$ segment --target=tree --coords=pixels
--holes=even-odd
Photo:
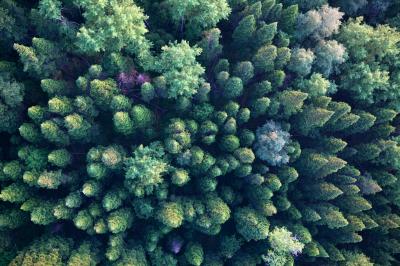
[[[0,197],[1,200],[4,201],[14,203],[21,203],[28,199],[29,193],[29,191],[27,187],[23,184],[19,183],[14,183],[9,186],[5,187],[1,190]]]
[[[275,22],[276,23],[265,24],[260,27],[259,28],[255,33],[255,42],[258,48],[259,47],[271,44],[272,41],[277,33],[278,24]],[[250,37],[252,36],[247,36]]]
[[[12,44],[21,40],[26,37],[28,24],[27,17],[25,17],[25,12],[24,7],[12,1],[6,0],[8,1],[3,1],[0,5],[0,11],[2,18],[0,24],[0,28],[3,34],[3,35],[0,41],[0,46],[4,49],[3,53],[12,50]]]
[[[116,131],[124,135],[129,135],[133,133],[134,131],[134,125],[132,120],[127,112],[116,112],[113,117],[114,126]]]
[[[69,115],[64,118],[65,124],[65,126],[68,131],[69,136],[73,139],[78,140],[89,140],[91,136],[90,137],[91,131],[91,124],[87,121],[81,116],[77,114],[71,114],[73,115]]]
[[[321,40],[325,38],[330,37],[332,34],[337,33],[341,24],[341,20],[344,14],[345,13],[340,12],[338,8],[333,8],[327,5],[324,5],[317,10],[311,10],[304,14],[300,14],[298,17],[296,32],[297,38],[304,39],[310,37],[316,40]]]
[[[58,95],[62,95],[67,93],[68,91],[68,84],[64,81],[57,80],[51,79],[42,79],[41,82],[41,86],[42,90],[52,96]]]
[[[317,222],[319,223],[317,224],[322,224],[327,226],[328,228],[332,229],[341,228],[348,225],[349,224],[348,222],[338,208],[330,204],[318,204],[315,208],[315,209],[321,217],[321,220]]]
[[[223,94],[225,98],[229,99],[233,99],[238,97],[242,94],[243,88],[243,84],[242,79],[241,79],[237,77],[231,77],[225,82]]]
[[[56,20],[60,20],[62,16],[61,13],[61,7],[62,3],[60,1],[56,0],[41,0],[39,4],[39,13],[44,17],[50,19]]]
[[[312,151],[314,150],[304,149],[299,159],[296,163],[299,170],[302,174],[315,179],[323,178],[331,174],[336,172],[344,167],[347,163],[347,162],[337,157],[319,153]]]
[[[353,0],[349,1],[337,0],[336,3],[341,9],[343,11],[347,14],[351,15],[355,15],[356,14],[361,10],[367,6],[368,2],[367,0]]]
[[[292,71],[301,76],[305,76],[309,74],[311,71],[312,65],[315,58],[315,57],[314,53],[310,50],[306,50],[302,48],[298,49],[293,49],[291,59],[288,66],[288,70]]]
[[[65,262],[69,255],[71,251],[73,243],[71,239],[65,239],[58,236],[50,236],[46,235],[41,238],[35,241],[29,246],[22,251],[11,261],[10,265],[29,265],[33,263],[36,264],[42,264],[54,266],[59,265]]]
[[[160,206],[160,209],[158,213],[158,217],[157,217],[160,222],[167,226],[174,228],[180,227],[182,225],[184,218],[183,214],[184,215],[182,207],[179,203],[173,202],[168,202],[170,203],[165,203]]]
[[[232,258],[235,253],[239,250],[242,243],[242,241],[234,235],[230,236],[223,236],[223,237],[220,242],[220,251],[221,255],[228,258]]]
[[[298,15],[298,9],[299,9],[297,4],[293,4],[295,5],[291,5],[286,8],[282,10],[280,21],[280,22],[282,30],[288,33],[292,33],[294,30],[296,23],[296,22]]]
[[[300,91],[290,90],[286,90],[277,94],[276,99],[276,101],[280,103],[279,104],[284,116],[288,117],[299,112],[302,108],[305,100],[306,100],[308,96],[309,95],[305,93]],[[280,113],[279,111],[277,114]]]
[[[198,45],[202,50],[202,52],[199,57],[200,62],[205,65],[209,65],[213,63],[213,62],[222,52],[223,47],[220,42],[222,37],[221,35],[221,31],[217,28],[213,28],[209,30],[204,32],[203,31],[203,36],[202,40],[198,43]]]
[[[142,246],[138,245],[128,249],[124,249],[121,253],[121,257],[115,264],[116,266],[131,265],[144,265],[142,266],[148,265],[148,262],[146,258],[145,251]]]
[[[321,183],[315,184],[305,188],[305,190],[307,193],[306,197],[316,200],[319,200],[326,201],[334,199],[343,194],[343,192],[338,188],[334,185],[330,183],[322,182],[324,183]]]
[[[175,170],[172,176],[172,183],[178,186],[182,186],[186,184],[190,179],[189,175],[187,171],[183,169],[178,169],[176,170]]]
[[[69,257],[67,265],[70,266],[79,264],[80,265],[88,266],[96,264],[99,262],[99,259],[96,252],[94,245],[89,242],[84,242],[76,249],[71,252],[71,256]]]
[[[148,17],[143,14],[143,10],[131,2],[126,0],[108,0],[101,5],[96,4],[96,2],[85,0],[74,0],[75,4],[84,10],[83,16],[86,22],[81,26],[77,35],[77,40],[76,45],[85,53],[91,54],[99,52],[117,52],[124,48],[130,51],[139,58],[144,60],[143,55],[147,53],[149,48],[149,43],[144,36],[147,32],[144,22]]]
[[[67,166],[67,165],[71,163],[72,157],[68,150],[64,149],[58,149],[60,150],[55,150],[48,154],[48,161],[54,165],[59,166],[57,167],[63,168]]]
[[[243,44],[245,43],[252,37],[256,30],[256,21],[254,16],[252,15],[248,15],[241,20],[238,25],[235,29],[232,35],[233,38],[236,44]]]
[[[60,145],[67,145],[70,143],[70,139],[68,135],[58,126],[56,122],[51,120],[48,120],[40,124],[41,132],[44,137],[45,138],[50,142],[55,143]]]
[[[168,171],[168,164],[164,157],[164,150],[160,143],[153,143],[146,147],[142,146],[142,145],[135,149],[133,153],[133,157],[128,158],[125,163],[126,174],[125,175],[125,185],[131,193],[142,198],[145,194],[152,194],[155,187],[159,186],[163,181],[162,175]]]
[[[240,147],[240,143],[239,138],[234,135],[226,135],[221,139],[220,144],[221,148],[229,152],[233,152],[235,150]]]
[[[89,82],[90,89],[89,92],[91,97],[95,103],[97,105],[101,108],[104,109],[109,108],[110,105],[114,96],[117,95],[118,91],[118,87],[115,81],[111,79],[101,80],[95,79]],[[85,92],[88,86],[87,82],[87,80],[79,78],[78,78],[77,82],[81,81],[85,83],[84,86],[82,83],[82,88]]]
[[[356,100],[363,101],[370,104],[374,103],[374,91],[385,91],[389,90],[390,83],[389,82],[389,72],[385,71],[371,69],[369,65],[362,63],[355,65],[343,74],[343,81],[341,84],[341,88],[349,90],[351,94]]]
[[[234,75],[240,78],[244,84],[248,83],[248,82],[254,75],[254,68],[251,62],[247,61],[244,61],[237,64],[236,64],[234,69],[233,74]]]
[[[258,158],[262,160],[267,161],[272,166],[285,164],[289,162],[289,154],[290,134],[287,132],[282,130],[280,125],[273,121],[269,121],[260,127],[256,130],[256,141],[254,145],[255,152]]]
[[[341,44],[334,40],[330,40],[326,41],[322,40],[318,44],[315,49],[315,53],[316,57],[314,65],[315,69],[321,73],[327,78],[332,73],[338,72],[339,66],[345,62],[347,57],[346,48]]]
[[[193,0],[185,2],[174,0],[166,0],[165,2],[168,7],[172,20],[176,26],[183,27],[184,23],[187,21],[186,27],[188,28],[188,36],[198,36],[202,30],[210,28],[215,27],[217,23],[221,20],[226,19],[231,12],[231,10],[228,4],[225,0],[209,0],[205,1]]]
[[[296,237],[292,236],[292,233],[282,226],[282,228],[276,227],[270,233],[268,239],[271,248],[263,258],[263,259],[268,265],[275,266],[285,265],[290,260],[289,256],[296,256],[302,252],[304,245]]]
[[[202,246],[198,243],[189,243],[187,247],[186,248],[184,255],[187,261],[190,265],[200,266],[202,264],[204,257],[203,259],[204,254]]]
[[[235,225],[238,232],[244,237],[246,241],[255,240],[266,239],[268,235],[269,231],[269,223],[267,219],[262,215],[253,209],[249,207],[244,207],[236,210],[234,214]]]
[[[252,57],[252,62],[255,68],[256,73],[263,73],[272,71],[274,68],[274,63],[277,56],[277,47],[273,45],[266,45],[257,50],[256,54]]]
[[[110,213],[107,219],[107,221],[108,229],[114,234],[115,234],[126,231],[128,229],[132,226],[133,218],[132,211],[128,208],[123,208],[117,210]]]
[[[298,125],[297,129],[300,133],[304,135],[308,135],[310,134],[312,130],[322,127],[332,116],[334,112],[321,108],[311,107],[313,106],[306,106],[308,107],[304,108],[302,112],[296,115],[296,119],[294,123]]]
[[[315,9],[327,3],[327,1],[325,0],[288,0],[283,1],[288,4],[298,4],[301,9],[305,11],[312,10],[310,9]]]
[[[32,39],[32,47],[22,45],[18,44],[14,44],[14,49],[17,51],[24,66],[24,71],[25,71],[34,76],[36,75],[40,77],[45,78],[50,77],[55,74],[57,68],[63,55],[53,42],[42,38],[36,38],[36,37]]]
[[[12,79],[8,76],[0,73],[0,121],[3,126],[1,127],[0,132],[11,132],[15,131],[18,127],[18,123],[20,123],[22,102],[24,97],[25,91],[24,85]]]
[[[161,74],[162,74],[166,82],[166,97],[170,99],[176,99],[180,96],[191,98],[196,93],[203,81],[201,76],[204,72],[204,68],[200,64],[196,62],[196,57],[201,54],[201,49],[196,47],[192,48],[185,40],[181,42],[162,47],[162,51],[157,64],[154,69]]]
[[[343,254],[347,261],[343,262],[343,265],[350,266],[356,266],[360,265],[372,266],[373,264],[367,256],[361,253],[348,251],[344,251]]]
[[[338,37],[339,41],[344,44],[349,54],[349,58],[355,63],[343,64],[344,71],[339,88],[343,90],[348,91],[353,98],[366,104],[371,104],[375,102],[388,101],[393,101],[397,103],[399,94],[396,84],[397,82],[395,76],[397,72],[390,71],[391,67],[390,64],[385,68],[379,67],[381,62],[392,62],[391,58],[395,57],[399,52],[397,45],[400,40],[399,33],[394,29],[388,26],[380,26],[376,28],[365,24],[361,19],[352,20],[345,24]]]
[[[331,85],[328,79],[323,78],[321,74],[317,73],[313,73],[310,77],[310,79],[301,80],[298,84],[296,84],[300,89],[306,93],[311,97],[314,97],[323,96],[327,94],[329,89]]]

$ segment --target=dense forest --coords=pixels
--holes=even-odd
[[[147,266],[201,265],[208,266],[279,266],[302,265],[341,266],[400,265],[400,28],[400,0],[36,0],[0,0],[0,265],[21,266]]]

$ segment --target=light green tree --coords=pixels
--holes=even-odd
[[[189,42],[183,41],[179,43],[175,43],[162,47],[162,52],[155,66],[155,70],[161,74],[165,78],[166,86],[166,97],[170,99],[175,99],[181,96],[190,98],[196,93],[200,86],[204,81],[202,77],[205,71],[203,67],[196,61],[196,57],[200,55],[201,49],[197,47],[190,47]]]
[[[231,10],[226,0],[208,0],[204,1],[196,0],[181,1],[177,0],[166,0],[165,2],[167,5],[173,21],[177,27],[184,27],[184,25],[188,28],[187,32],[188,36],[196,36],[201,33],[202,30],[214,27],[219,21],[227,18],[231,11]]]

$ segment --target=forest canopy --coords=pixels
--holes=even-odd
[[[197,266],[279,266],[302,265],[349,266],[400,266],[400,2],[395,0],[25,0],[0,0],[0,265],[21,266],[148,266],[192,265]]]

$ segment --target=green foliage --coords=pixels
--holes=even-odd
[[[8,1],[3,1],[0,5],[1,20],[0,21],[0,28],[3,34],[0,42],[0,46],[5,50],[1,52],[3,53],[10,52],[12,44],[13,42],[18,41],[26,37],[27,31],[27,19],[25,15],[25,11],[23,7],[12,1],[6,0]]]
[[[227,258],[232,258],[235,253],[239,250],[242,243],[243,242],[234,235],[230,236],[223,236],[220,243],[220,251],[221,255]]]
[[[12,230],[13,230],[22,226],[26,224],[29,220],[28,216],[22,211],[16,209],[12,210],[8,209],[9,210],[3,210],[0,214],[0,227],[5,233],[7,229]],[[3,250],[6,251],[8,250]]]
[[[350,92],[352,97],[359,101],[369,104],[376,102],[386,101],[398,103],[398,92],[396,76],[397,71],[392,68],[392,63],[388,63],[386,67],[380,67],[380,62],[395,62],[391,60],[399,53],[398,46],[400,39],[399,33],[395,29],[383,25],[376,28],[365,24],[361,18],[349,21],[343,28],[338,37],[348,50],[349,56],[354,63],[343,66],[344,70],[340,88]]]
[[[72,139],[77,140],[89,140],[91,137],[91,124],[87,121],[80,115],[76,114],[71,114],[73,115],[69,115],[64,118],[64,124],[68,132],[68,134]]]
[[[316,10],[311,10],[304,14],[300,14],[298,18],[296,31],[295,35],[302,39],[309,37],[318,40],[326,38],[331,36],[332,34],[337,33],[341,24],[341,19],[345,13],[340,12],[338,8],[333,8],[327,5],[324,5]]]
[[[304,80],[302,80],[297,86],[302,89],[301,90],[305,92],[311,97],[315,97],[322,96],[326,95],[330,87],[330,82],[324,78],[323,78],[321,74],[317,73],[315,73],[310,76],[310,79]]]
[[[285,265],[290,261],[291,255],[297,256],[301,253],[304,247],[304,244],[300,242],[297,238],[292,236],[292,233],[285,228],[278,228],[278,227],[270,232],[268,239],[270,246],[271,250],[268,250],[267,255],[262,258],[269,265],[274,266]]]
[[[180,226],[181,226],[184,216],[183,218],[184,213],[182,207],[179,203],[176,203],[172,202],[170,203],[164,203],[160,208],[159,214],[157,218],[158,218],[160,222],[169,227],[176,228]]]
[[[41,89],[49,95],[61,95],[66,93],[68,89],[66,82],[57,80],[49,79],[42,79],[41,82]]]
[[[229,77],[231,78],[227,79],[224,85],[224,97],[228,99],[233,99],[238,97],[242,94],[243,88],[243,84],[242,79],[241,79],[237,77]]]
[[[7,201],[13,203],[21,203],[25,201],[29,196],[29,190],[24,184],[14,183],[9,186],[3,188],[0,193],[0,199],[3,201]]]
[[[278,25],[275,21],[274,23],[266,24],[262,26],[256,31],[255,35],[256,41],[256,45],[258,46],[262,46],[266,44],[270,44],[271,42],[274,38],[277,32],[277,25]]]
[[[68,266],[79,265],[87,266],[94,265],[98,264],[99,260],[99,259],[96,253],[97,251],[90,242],[84,242],[76,249],[72,251],[71,250],[71,255],[69,259],[67,264]]]
[[[274,68],[275,59],[276,59],[278,55],[277,52],[277,47],[273,45],[267,45],[262,47],[256,52],[252,58],[252,62],[255,68],[255,71],[260,73],[272,71]]]
[[[110,232],[115,234],[118,233],[123,232],[130,228],[132,224],[133,220],[132,213],[130,209],[124,208],[126,209],[120,209],[113,212],[108,216],[107,221],[108,228]]]
[[[117,52],[124,48],[132,52],[140,58],[145,53],[148,48],[149,44],[144,36],[147,31],[144,22],[147,18],[142,9],[130,1],[122,0],[108,0],[99,5],[96,2],[84,0],[74,0],[75,4],[84,10],[83,15],[85,22],[80,28],[76,37],[77,39],[76,44],[82,52],[90,54],[98,52]]]
[[[96,79],[91,81],[90,82],[90,95],[96,104],[103,108],[107,108],[110,104],[112,102],[113,96],[117,95],[118,90],[117,89],[117,85],[115,81],[111,79],[101,80]],[[82,82],[80,81],[87,83],[88,81],[83,78],[80,77],[77,81],[77,83]],[[87,84],[85,84],[83,90],[86,90]]]
[[[0,122],[2,125],[0,132],[14,132],[18,127],[19,123],[21,123],[21,109],[25,92],[24,84],[18,82],[13,79],[8,75],[4,74],[4,76],[0,71]]]
[[[165,3],[168,7],[173,23],[177,26],[182,27],[184,23],[187,28],[187,35],[191,37],[197,36],[202,30],[213,27],[221,20],[227,18],[231,11],[227,1],[223,0],[208,0],[206,1],[192,0],[184,2],[175,0],[166,0]]]
[[[62,54],[59,48],[56,44],[48,40],[41,38],[34,37],[32,40],[32,46],[26,46],[19,44],[14,44],[14,48],[19,55],[22,62],[24,66],[23,70],[34,76],[45,78],[49,77],[55,74],[57,68],[60,64],[62,59]]]
[[[61,19],[61,7],[62,3],[60,1],[56,0],[57,1],[49,0],[41,0],[39,4],[39,14],[48,19],[52,19],[57,20]]]
[[[37,2],[2,0],[0,8],[0,265],[141,265],[199,265],[212,266],[233,265],[398,265],[400,216],[400,133],[399,3],[387,0],[263,0],[152,1],[104,0],[41,0]]]
[[[162,52],[155,66],[155,70],[161,74],[162,74],[166,82],[166,98],[175,99],[181,96],[190,98],[196,93],[203,81],[201,76],[204,72],[204,68],[200,64],[196,62],[196,57],[201,54],[201,49],[197,47],[190,47],[187,41],[183,41],[181,42],[162,47]]]
[[[202,263],[204,254],[203,249],[201,245],[197,243],[189,243],[187,247],[186,248],[184,255],[186,259],[187,262],[191,265],[200,266]]]
[[[134,150],[133,157],[128,158],[125,163],[126,172],[125,177],[125,186],[135,195],[140,197],[146,194],[152,194],[155,187],[159,186],[164,181],[163,176],[169,169],[168,163],[164,157],[164,150],[160,143],[153,143],[146,147],[140,146]]]
[[[183,169],[178,169],[176,170],[175,170],[172,176],[172,183],[178,186],[182,186],[186,184],[190,179],[189,175],[187,171]]]
[[[268,235],[269,231],[269,224],[268,220],[264,216],[253,209],[248,207],[244,207],[238,209],[234,214],[235,225],[237,230],[246,240],[245,241],[266,239]]]
[[[297,129],[300,133],[304,135],[308,135],[314,130],[323,126],[332,117],[333,113],[333,112],[323,108],[317,108],[313,106],[309,106],[305,108],[304,108],[302,112],[298,114],[296,118],[295,125],[298,125]]]
[[[226,135],[220,140],[221,149],[226,151],[228,152],[232,152],[238,148],[240,147],[240,143],[239,138],[234,135]]]
[[[332,73],[338,72],[339,65],[343,64],[347,60],[347,55],[346,48],[340,43],[335,40],[330,40],[326,41],[320,41],[315,49],[316,60],[315,58],[314,66],[316,70],[328,77]]]
[[[10,263],[11,266],[18,265],[22,265],[26,266],[31,265],[45,265],[54,266],[61,265],[68,257],[71,251],[72,247],[72,239],[64,239],[60,237],[56,236],[45,236],[37,240],[25,249],[18,253],[18,254]]]
[[[70,140],[69,136],[59,127],[55,121],[48,120],[40,124],[40,127],[42,135],[49,141],[60,145],[65,145],[69,144]]]
[[[153,112],[146,107],[142,105],[134,105],[130,113],[134,127],[139,128],[144,128],[148,127],[153,123],[154,119]]]
[[[123,250],[121,255],[121,259],[116,262],[115,265],[121,266],[126,265],[137,265],[144,266],[148,265],[148,263],[146,259],[145,253],[142,247],[140,246],[136,246],[134,247],[129,249]]]
[[[116,112],[113,117],[113,121],[114,125],[116,131],[124,135],[128,135],[133,133],[134,131],[134,125],[131,118],[130,119],[129,113],[125,112]]]
[[[293,72],[301,76],[305,76],[309,74],[311,70],[312,64],[315,58],[314,54],[311,50],[307,50],[303,48],[299,48],[301,49],[294,49],[292,52],[291,60],[288,66],[288,69]]]
[[[289,161],[288,149],[290,137],[289,133],[282,130],[279,124],[278,124],[273,121],[269,121],[261,127],[257,129],[256,134],[256,142],[254,145],[255,151],[257,155],[260,160],[267,161],[271,166],[280,165],[288,163]]]
[[[256,21],[254,15],[250,15],[243,18],[235,29],[232,35],[233,38],[236,44],[237,43],[242,44],[247,42],[253,35],[256,29]]]
[[[347,251],[348,252],[344,252],[343,256],[344,255],[346,260],[343,264],[343,265],[350,266],[363,265],[372,266],[373,264],[366,255],[362,254],[362,253]]]

